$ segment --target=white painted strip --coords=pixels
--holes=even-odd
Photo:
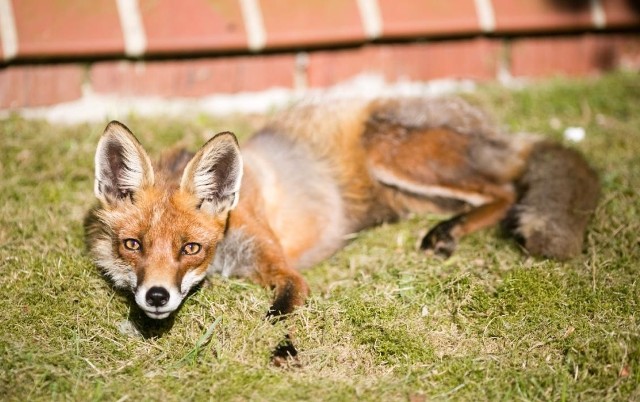
[[[127,56],[137,57],[145,54],[147,42],[139,6],[138,0],[116,0],[118,10],[125,44],[125,52]]]
[[[379,6],[377,0],[357,0],[357,4],[359,9],[364,31],[368,38],[373,39],[379,38],[382,33],[383,25]]]
[[[5,61],[7,61],[16,57],[18,50],[18,39],[14,16],[12,7],[11,0],[0,0],[0,34],[2,41],[3,56]]]
[[[590,0],[591,11],[592,21],[594,25],[597,29],[602,29],[606,28],[606,15],[604,10],[602,6],[601,0]]]
[[[266,33],[262,16],[262,12],[260,7],[259,0],[240,0],[240,2],[243,18],[246,29],[248,40],[248,46],[250,50],[257,51],[263,49],[266,43]]]
[[[495,15],[491,0],[475,0],[475,5],[478,18],[479,25],[483,32],[494,32],[496,24],[495,19]]]

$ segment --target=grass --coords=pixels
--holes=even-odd
[[[104,123],[68,127],[12,118],[0,122],[0,322],[0,400],[356,400],[640,400],[640,197],[640,81],[637,74],[616,73],[597,79],[545,81],[516,92],[490,85],[469,96],[512,130],[540,132],[559,140],[565,126],[578,125],[586,128],[587,139],[576,145],[602,173],[603,197],[588,232],[584,255],[568,264],[528,258],[511,242],[492,229],[466,238],[450,261],[430,259],[414,250],[420,235],[441,217],[419,215],[397,225],[386,225],[362,233],[340,253],[304,273],[313,291],[312,299],[292,317],[302,368],[280,369],[268,365],[270,351],[286,329],[283,325],[272,326],[263,320],[271,294],[245,281],[214,278],[189,298],[173,322],[144,338],[130,322],[143,320],[125,297],[113,291],[90,262],[84,248],[82,219],[92,204],[92,156]],[[195,149],[213,132],[232,129],[244,137],[259,124],[260,118],[232,117],[222,120],[204,116],[187,122],[130,118],[128,123],[151,152],[178,141]]]

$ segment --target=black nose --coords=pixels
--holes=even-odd
[[[170,297],[169,293],[166,289],[162,287],[155,286],[150,288],[146,294],[146,300],[147,304],[153,307],[161,307],[167,304]]]

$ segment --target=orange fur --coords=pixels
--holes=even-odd
[[[234,136],[223,132],[208,142],[195,156],[182,151],[170,152],[153,165],[133,135],[119,123],[109,124],[96,152],[96,195],[101,202],[87,225],[88,243],[97,263],[116,285],[133,290],[138,305],[152,318],[164,318],[178,307],[186,293],[208,273],[243,276],[275,290],[274,302],[268,316],[286,315],[306,300],[310,290],[298,270],[314,264],[338,250],[351,233],[379,223],[398,219],[411,212],[450,212],[457,215],[433,228],[423,240],[422,248],[448,257],[461,237],[497,223],[512,213],[524,187],[545,186],[544,177],[532,174],[528,159],[534,148],[539,156],[539,140],[531,136],[502,134],[479,110],[459,100],[410,98],[369,102],[340,101],[329,104],[302,104],[283,112],[245,144],[241,158]],[[569,202],[585,183],[592,188],[579,216],[571,217],[561,233],[574,239],[579,248],[586,223],[597,199],[597,178],[580,156],[556,146],[558,156],[570,152],[572,164],[563,171],[565,179],[554,191],[569,187],[573,190]],[[540,233],[536,206],[545,203],[545,191],[527,199],[529,204],[518,225],[523,236],[536,232],[535,248],[545,255]],[[289,338],[273,353],[278,359],[296,353]],[[582,184],[572,186],[571,169],[581,170]],[[534,169],[543,170],[544,158],[536,156]],[[554,211],[571,206],[555,204]]]

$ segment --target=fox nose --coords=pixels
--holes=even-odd
[[[146,301],[149,306],[156,307],[161,307],[167,304],[169,300],[170,296],[169,292],[163,287],[154,286],[149,289],[146,294]]]

